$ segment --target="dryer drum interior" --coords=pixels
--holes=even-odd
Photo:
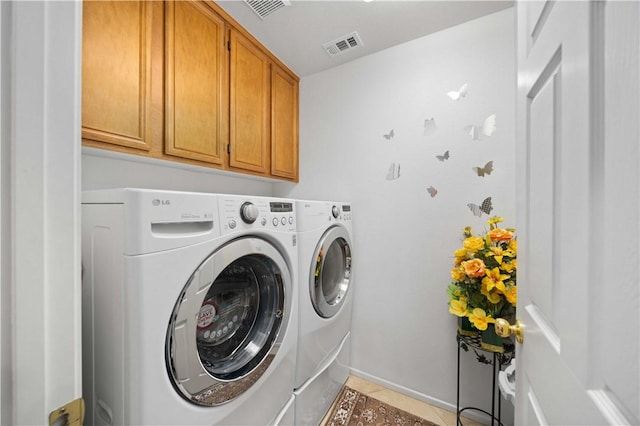
[[[316,248],[314,255],[310,280],[310,292],[312,304],[319,316],[326,318],[333,317],[340,309],[349,289],[351,277],[351,243],[346,230],[342,227],[336,225],[325,232]]]
[[[175,388],[188,400],[199,405],[217,405],[230,401],[251,387],[265,371],[277,353],[278,343],[282,338],[281,327],[287,321],[289,306],[286,296],[290,275],[285,261],[277,250],[263,241],[253,238],[233,242],[210,255],[190,277],[175,307],[168,329],[166,347],[167,366]]]

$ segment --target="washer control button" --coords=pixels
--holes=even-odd
[[[261,220],[261,225],[264,226],[267,224],[267,219],[263,217]]]
[[[282,217],[281,220],[282,225],[286,225],[287,223],[287,221],[285,217]]]
[[[288,220],[289,225],[290,224],[293,224],[294,221],[292,216],[290,216]]]
[[[275,216],[272,221],[274,227],[275,226],[277,227],[279,222],[278,221],[278,220]]]
[[[229,221],[228,225],[230,229],[235,229],[237,224],[235,220],[234,221],[233,219]]]

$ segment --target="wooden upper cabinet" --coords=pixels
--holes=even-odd
[[[154,59],[153,50],[159,47],[157,35],[161,35],[162,17],[162,6],[154,2],[138,1],[107,2],[92,1],[83,3],[82,138],[91,142],[101,142],[149,151],[154,139],[162,136],[162,122],[154,117],[154,113],[160,112],[162,107],[161,81],[155,82],[156,72],[161,71]]]
[[[227,112],[228,94],[226,76],[227,61],[225,37],[225,22],[203,3],[176,1],[165,2],[165,98],[165,154],[221,165],[224,159],[223,148],[228,137]]]
[[[298,78],[213,1],[139,1],[103,0],[83,2],[82,136],[84,145],[150,157],[293,181],[298,181]]]
[[[230,32],[230,143],[229,164],[230,168],[237,168],[267,175],[269,171],[269,159],[268,152],[270,136],[270,61],[266,54],[248,39],[233,28]]]
[[[298,175],[298,80],[273,63],[271,75],[271,175],[297,181]]]

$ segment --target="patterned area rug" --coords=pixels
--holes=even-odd
[[[431,422],[413,415],[407,412],[391,406],[376,399],[362,394],[346,386],[344,386],[331,413],[327,418],[326,426],[353,426],[376,425],[397,425],[420,426],[438,426]]]

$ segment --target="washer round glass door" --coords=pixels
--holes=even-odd
[[[250,388],[266,370],[275,356],[284,334],[283,329],[288,320],[291,303],[290,299],[291,275],[285,259],[270,243],[257,237],[235,240],[220,248],[208,257],[189,278],[174,308],[167,332],[166,353],[167,367],[174,386],[184,398],[198,405],[212,406],[228,402]]]
[[[347,230],[341,226],[334,226],[325,232],[318,244],[314,253],[310,277],[310,294],[312,303],[317,313],[324,318],[333,317],[340,309],[349,290],[351,275],[351,243]]]

